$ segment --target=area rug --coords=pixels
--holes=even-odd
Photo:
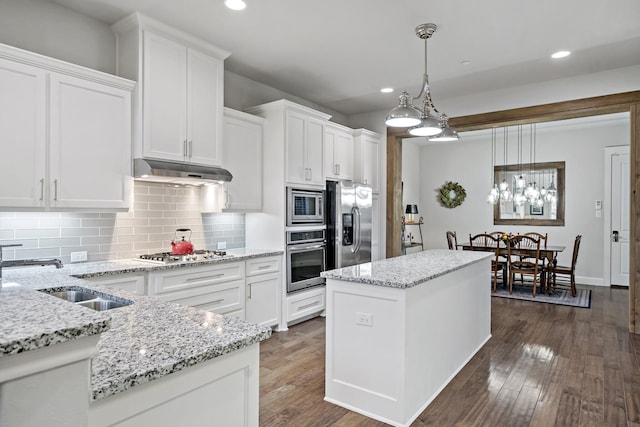
[[[553,304],[570,306],[584,308],[591,308],[591,290],[585,289],[576,289],[576,297],[572,297],[570,290],[555,289],[550,296],[546,293],[537,293],[535,298],[532,297],[532,287],[514,286],[513,293],[509,294],[508,288],[502,288],[498,285],[497,293],[491,292],[492,297],[496,297],[514,299]]]

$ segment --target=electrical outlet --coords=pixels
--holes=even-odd
[[[88,257],[87,256],[87,251],[80,251],[78,252],[71,252],[70,255],[70,259],[71,263],[87,261]]]
[[[357,312],[356,315],[356,324],[366,326],[372,327],[373,325],[372,313],[367,313]]]
[[[217,248],[218,250],[222,250],[226,249],[226,241],[222,241],[217,243]]]

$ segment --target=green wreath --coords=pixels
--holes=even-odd
[[[464,188],[456,182],[447,181],[439,190],[439,197],[441,204],[445,207],[450,208],[454,208],[462,204],[466,196],[466,192]]]

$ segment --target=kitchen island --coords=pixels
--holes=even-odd
[[[325,400],[367,416],[395,426],[409,426],[457,373],[490,338],[490,288],[488,280],[491,254],[466,251],[430,250],[408,255],[325,272],[327,317],[326,338]]]
[[[227,425],[258,425],[259,342],[271,337],[271,328],[250,323],[231,316],[227,316],[95,284],[81,278],[181,269],[187,271],[192,264],[174,264],[166,266],[140,261],[124,260],[71,265],[59,270],[49,267],[4,270],[0,291],[0,425],[89,425],[201,425],[212,420]],[[106,311],[97,312],[42,293],[38,289],[74,289],[78,286],[134,304]],[[59,372],[59,365],[42,365],[42,360],[52,360],[69,351],[73,354],[74,369],[62,372],[52,380],[51,373]],[[205,261],[197,265],[231,263],[275,254],[273,251],[243,251],[231,259]],[[23,370],[33,359],[38,370]],[[69,379],[74,381],[72,388],[63,383]],[[43,389],[40,380],[48,381]]]

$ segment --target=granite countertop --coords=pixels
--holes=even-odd
[[[271,328],[263,327],[237,319],[173,303],[162,302],[152,297],[141,296],[122,290],[101,286],[79,278],[190,267],[200,265],[240,261],[252,258],[283,254],[282,251],[254,250],[230,250],[235,256],[231,258],[165,265],[156,264],[143,261],[127,260],[73,264],[60,269],[51,266],[4,269],[0,290],[0,357],[9,356],[85,336],[102,333],[98,346],[98,353],[92,361],[91,386],[92,399],[96,400],[124,391],[132,387],[267,339],[271,334]],[[98,312],[37,291],[46,288],[66,288],[75,286],[90,288],[94,291],[133,301],[132,305],[102,312]]]
[[[321,276],[325,278],[380,286],[404,289],[412,287],[472,264],[496,255],[490,253],[470,251],[455,251],[440,249],[434,249],[406,255],[323,272]]]

